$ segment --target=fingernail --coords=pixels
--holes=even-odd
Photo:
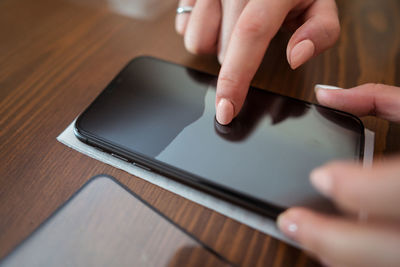
[[[320,89],[333,90],[337,90],[344,89],[339,87],[333,86],[328,85],[316,84],[314,88],[315,93],[316,92]]]
[[[216,116],[217,121],[221,124],[224,125],[225,125],[229,124],[232,120],[234,115],[234,108],[232,102],[224,98],[221,98],[217,105]]]
[[[298,230],[298,225],[293,217],[290,212],[285,212],[281,214],[280,214],[277,219],[277,223],[278,227],[283,234],[290,238],[295,240],[297,236]]]
[[[289,62],[291,66],[292,69],[295,69],[301,65],[313,56],[315,51],[315,47],[312,41],[308,39],[300,42],[296,45],[293,48],[290,54]]]
[[[312,185],[319,191],[324,195],[328,197],[331,195],[332,187],[332,178],[330,174],[324,169],[316,169],[311,172],[310,177]]]

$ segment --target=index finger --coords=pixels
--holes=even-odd
[[[259,66],[267,48],[273,36],[277,33],[289,11],[292,8],[291,3],[294,1],[284,0],[251,0],[243,11],[233,31],[221,69],[218,79],[216,97],[216,117],[218,122],[222,124],[228,124],[239,112],[244,102],[251,81]]]

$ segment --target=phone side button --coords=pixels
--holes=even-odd
[[[147,167],[137,163],[134,162],[132,163],[133,165],[148,171],[151,171],[151,169]]]
[[[111,155],[121,160],[128,162],[128,160],[127,159],[120,156],[116,154],[112,153],[111,154]]]

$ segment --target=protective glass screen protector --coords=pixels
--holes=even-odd
[[[231,266],[225,259],[206,246],[184,232],[161,214],[118,183],[114,178],[102,175],[98,175],[84,186],[0,263],[3,267],[39,266],[134,266]]]
[[[136,59],[127,66],[80,117],[76,125],[79,132],[92,139],[122,151],[128,151],[133,155],[154,163],[159,168],[170,168],[191,174],[199,181],[223,191],[227,194],[233,193],[239,196],[248,197],[275,207],[284,208],[296,205],[305,205],[321,210],[332,210],[332,205],[314,190],[309,182],[309,174],[312,169],[332,159],[342,159],[359,160],[363,153],[364,131],[361,121],[348,114],[257,89],[251,88],[242,110],[230,125],[224,127],[215,121],[215,87],[216,77],[180,66],[155,59],[145,57]]]

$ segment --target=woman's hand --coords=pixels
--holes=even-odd
[[[294,31],[287,47],[287,58],[290,65],[294,70],[312,57],[331,47],[337,41],[340,31],[336,5],[334,0],[200,0],[180,0],[179,6],[195,6],[190,14],[178,14],[176,18],[176,31],[183,35],[186,48],[191,52],[196,54],[205,53],[218,53],[218,57],[222,65],[217,84],[216,110],[216,117],[219,123],[228,124],[239,112],[244,102],[251,81],[258,68],[270,42],[282,25],[286,26]]]
[[[333,217],[321,214],[302,208],[291,208],[279,216],[278,225],[282,232],[298,242],[328,266],[399,266],[400,262],[400,157],[376,164],[371,168],[364,168],[358,164],[346,162],[332,162],[314,170],[310,175],[311,181],[315,188],[335,202],[345,212],[355,216],[341,217]],[[349,112],[359,116],[374,115],[395,122],[400,122],[400,88],[390,86],[371,84],[367,84],[348,90],[332,90],[317,86],[316,91],[318,101],[323,105]],[[356,220],[360,211],[368,213],[368,220]]]

